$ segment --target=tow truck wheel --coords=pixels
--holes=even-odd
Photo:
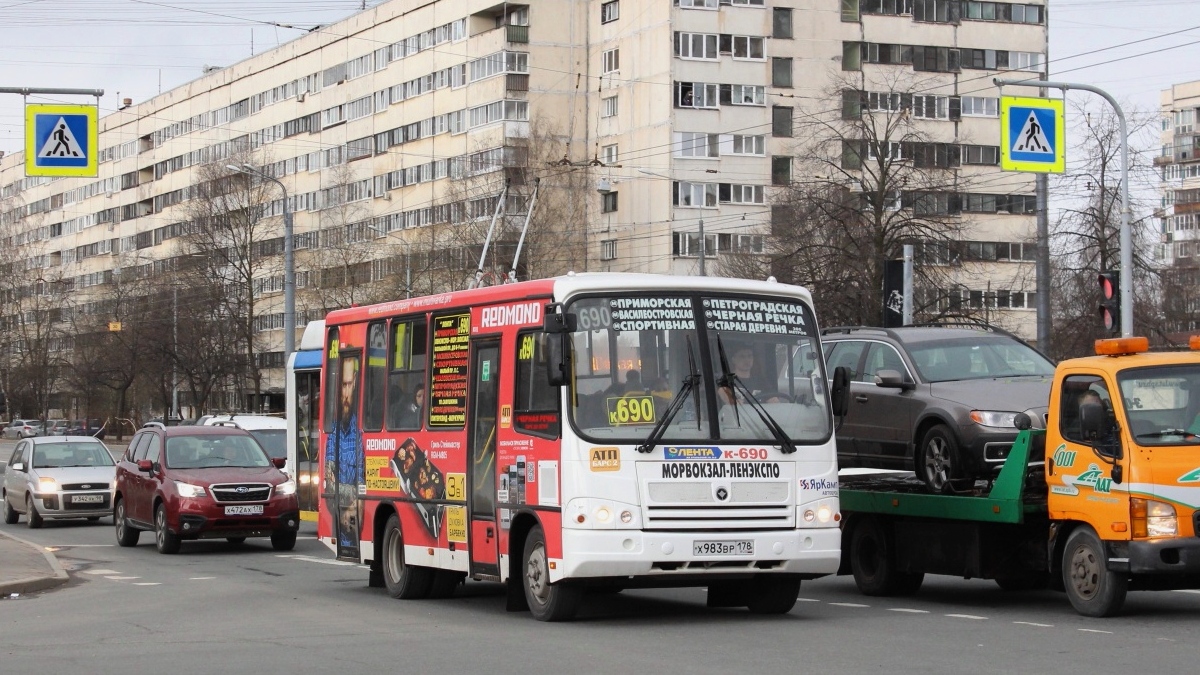
[[[952,491],[951,481],[956,475],[956,465],[959,459],[958,444],[953,432],[945,425],[939,424],[929,429],[922,438],[916,466],[918,476],[922,479],[930,490],[935,493],[948,493]]]
[[[552,584],[549,578],[549,565],[543,528],[539,525],[531,530],[525,542],[523,560],[523,586],[527,602],[532,615],[539,621],[565,621],[573,618],[583,594],[583,588],[567,585],[562,583]]]
[[[1103,544],[1089,526],[1081,526],[1070,534],[1064,547],[1062,563],[1063,580],[1067,596],[1075,609],[1082,615],[1096,617],[1106,617],[1116,615],[1122,607],[1128,590],[1128,578],[1122,575],[1115,574],[1107,569]]]
[[[883,525],[873,518],[866,518],[858,523],[851,538],[850,562],[853,575],[860,592],[869,596],[909,595],[917,592],[922,584],[924,573],[907,573],[898,571],[895,566],[892,544]]]
[[[759,575],[752,581],[747,599],[747,606],[750,612],[756,614],[785,614],[791,611],[797,601],[801,583],[800,579],[791,575]]]
[[[383,559],[382,564],[384,580],[389,595],[398,599],[419,599],[428,597],[433,583],[433,570],[423,567],[407,565],[404,560],[403,542],[398,515],[392,513],[385,525],[383,544]]]

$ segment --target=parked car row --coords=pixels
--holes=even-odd
[[[44,421],[35,419],[13,419],[10,423],[4,426],[1,435],[6,439],[14,440],[39,436],[65,436],[69,435],[90,436],[103,439],[105,435],[103,422],[99,419],[77,420],[53,419]]]
[[[142,531],[153,531],[157,550],[165,555],[178,552],[184,539],[223,538],[237,545],[249,537],[269,537],[275,550],[291,550],[295,545],[300,518],[295,481],[282,471],[286,461],[283,457],[272,458],[251,432],[232,424],[171,426],[151,422],[136,433],[122,456],[116,462],[102,441],[92,436],[33,436],[19,441],[0,484],[0,509],[5,523],[14,524],[24,515],[29,528],[40,528],[46,519],[113,517],[117,542],[122,546],[136,546]]]

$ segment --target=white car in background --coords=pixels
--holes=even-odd
[[[234,426],[248,431],[259,443],[271,458],[287,458],[286,440],[287,428],[286,418],[266,415],[234,414],[236,415],[216,415],[203,420],[202,424],[208,426]],[[284,471],[290,471],[290,467]]]
[[[44,519],[88,518],[91,522],[111,514],[116,465],[107,447],[95,438],[74,436],[52,437],[39,436],[21,440],[16,446],[0,486],[0,506],[5,524],[14,524],[24,514],[31,529],[41,528]]]

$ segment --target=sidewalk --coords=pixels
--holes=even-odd
[[[37,545],[4,532],[0,530],[0,597],[8,596],[14,593],[26,594],[51,588],[66,583],[69,577],[54,555]]]

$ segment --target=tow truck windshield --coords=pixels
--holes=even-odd
[[[817,328],[811,310],[798,299],[677,293],[633,294],[582,298],[569,303],[565,311],[576,316],[576,330],[572,335],[571,420],[581,435],[591,441],[660,444],[708,442],[759,442],[781,446],[781,436],[797,445],[823,442],[831,433],[832,420],[826,396]],[[721,368],[717,338],[727,350],[728,371]],[[736,410],[749,394],[758,406]],[[726,385],[736,382],[739,386],[723,386],[717,382],[724,374]],[[670,403],[683,391],[675,406]]]

